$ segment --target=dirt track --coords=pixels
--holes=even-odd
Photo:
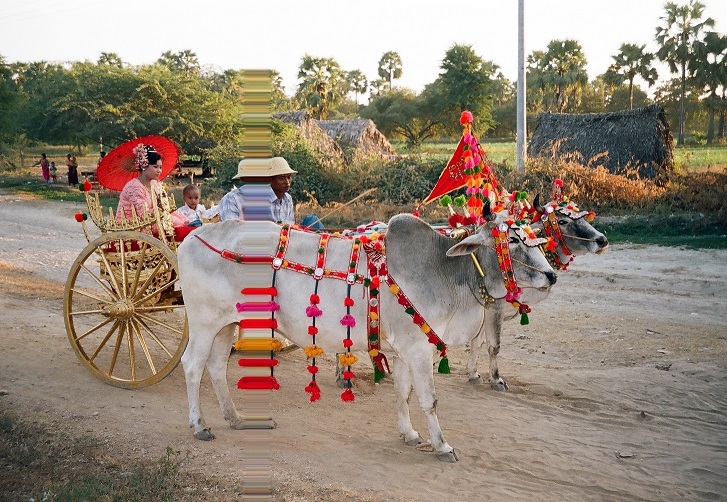
[[[605,255],[577,258],[571,271],[560,275],[553,297],[533,309],[530,326],[505,324],[500,370],[512,390],[505,394],[466,382],[464,349],[450,351],[453,375],[436,375],[440,420],[448,441],[460,452],[459,464],[440,464],[433,455],[404,446],[396,431],[393,385],[389,382],[374,386],[369,378],[360,379],[354,404],[342,403],[333,381],[333,360],[324,358],[320,381],[324,397],[314,405],[307,400],[305,361],[300,350],[282,354],[277,377],[283,387],[273,395],[274,415],[280,427],[269,434],[278,500],[545,500],[727,500],[727,307],[727,252],[687,250],[649,246],[615,245]],[[190,453],[185,469],[234,480],[242,479],[240,433],[226,427],[208,381],[203,384],[203,408],[217,439],[206,444],[193,439],[187,424],[187,407],[182,368],[154,387],[129,392],[101,384],[83,367],[67,342],[63,322],[62,289],[69,266],[86,242],[73,216],[79,205],[31,200],[0,192],[0,313],[0,390],[0,405],[67,424],[69,434],[96,434],[105,439],[108,455],[160,459],[167,446]],[[427,429],[421,412],[412,407],[414,426],[424,435]],[[229,375],[234,384],[237,365],[231,360]]]

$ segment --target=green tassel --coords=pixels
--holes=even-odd
[[[375,383],[377,383],[384,378],[385,378],[385,372],[380,370],[377,365],[374,364],[374,379]]]
[[[445,355],[440,361],[438,368],[438,373],[443,374],[450,374],[450,370],[448,362],[448,359]]]
[[[529,323],[529,319],[528,314],[524,312],[524,313],[521,314],[520,324],[523,325],[528,325]]]
[[[413,307],[408,307],[410,308],[406,308],[405,311],[407,314],[412,315],[416,312],[415,311]]]

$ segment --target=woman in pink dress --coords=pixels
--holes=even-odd
[[[41,153],[41,159],[35,163],[32,167],[40,165],[42,169],[42,175],[45,181],[48,182],[50,177],[50,164],[47,158],[46,153]]]
[[[130,221],[133,217],[132,206],[138,218],[154,212],[154,204],[161,193],[161,185],[158,180],[162,170],[162,158],[151,146],[139,145],[135,150],[137,157],[135,163],[136,168],[140,170],[139,176],[127,182],[120,195],[116,216],[117,221],[121,221],[123,217]]]

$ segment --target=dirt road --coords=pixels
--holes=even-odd
[[[604,255],[577,258],[570,271],[561,275],[551,298],[533,309],[530,325],[505,324],[499,371],[511,388],[504,394],[468,383],[464,372],[465,350],[450,351],[451,375],[436,375],[440,419],[444,433],[461,457],[457,464],[442,464],[431,454],[405,446],[397,434],[393,386],[389,381],[375,386],[369,377],[359,378],[355,403],[342,403],[334,382],[332,358],[323,358],[320,379],[323,399],[312,405],[308,400],[306,362],[301,351],[284,352],[276,376],[283,387],[273,395],[273,411],[279,427],[270,433],[270,449],[278,500],[446,500],[469,501],[494,500],[725,500],[727,496],[727,265],[727,252],[627,245],[615,245]],[[67,341],[63,323],[63,284],[70,265],[86,242],[73,216],[79,205],[28,199],[0,192],[0,390],[0,406],[59,422],[73,435],[95,434],[103,438],[109,457],[160,458],[168,446],[190,453],[183,469],[234,480],[242,479],[240,432],[229,429],[223,421],[210,384],[205,378],[202,406],[217,439],[207,444],[194,440],[187,424],[186,391],[181,367],[154,387],[131,392],[101,384],[83,367]],[[427,429],[422,414],[412,407],[413,425],[424,435]],[[239,378],[234,358],[228,371],[232,385]]]

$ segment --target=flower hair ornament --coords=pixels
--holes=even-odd
[[[148,151],[154,148],[150,146],[146,146],[140,143],[133,149],[133,153],[137,156],[134,163],[135,168],[141,171],[145,169],[149,166],[148,155]]]

